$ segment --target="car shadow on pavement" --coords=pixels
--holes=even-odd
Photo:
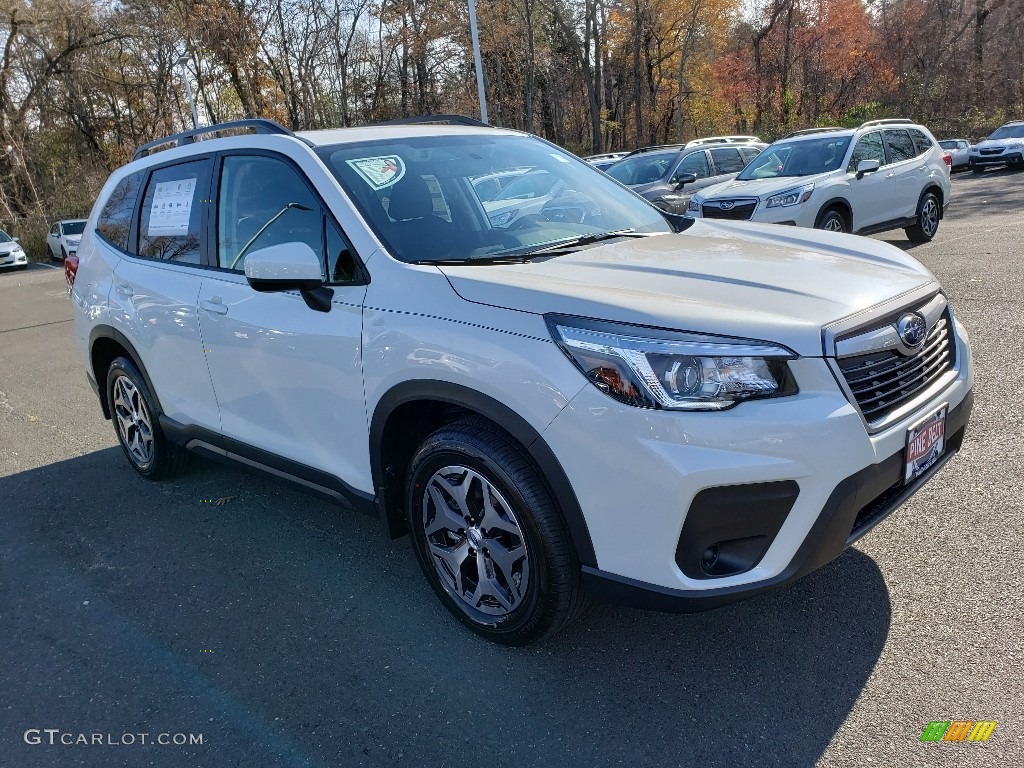
[[[0,478],[5,534],[0,540],[0,678],[7,682],[0,727],[10,757],[18,766],[55,765],[265,766],[406,765],[633,765],[814,766],[849,713],[882,653],[891,621],[888,591],[876,563],[856,549],[794,585],[717,611],[693,615],[667,615],[599,605],[577,624],[545,643],[517,650],[492,645],[472,635],[445,613],[420,573],[407,541],[388,542],[377,522],[239,470],[201,462],[178,480],[153,484],[135,476],[116,447]],[[202,744],[161,746],[55,746],[27,743],[22,734],[32,728],[94,733],[202,734]]]

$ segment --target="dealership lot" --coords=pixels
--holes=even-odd
[[[977,367],[976,408],[963,453],[901,510],[832,565],[786,589],[711,613],[684,617],[597,606],[583,622],[540,647],[511,651],[474,638],[438,609],[405,541],[387,542],[376,523],[235,469],[199,462],[187,477],[164,484],[147,483],[131,471],[101,415],[71,342],[68,301],[60,271],[41,267],[0,276],[0,681],[0,766],[457,765],[468,762],[501,765],[1001,765],[1018,763],[1023,752],[1022,618],[1024,611],[1020,437],[1024,424],[1024,385],[1017,369],[1024,354],[1022,235],[1024,224],[1024,174],[999,171],[953,178],[954,202],[934,241],[911,250],[944,282],[956,312],[971,332]],[[923,744],[918,738],[929,720],[998,720],[986,744]],[[104,735],[101,744],[26,744],[28,729]],[[141,734],[202,734],[202,743],[140,744]],[[909,248],[900,231],[881,237]]]

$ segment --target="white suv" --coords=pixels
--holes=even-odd
[[[144,147],[107,181],[85,229],[72,288],[76,335],[86,370],[130,464],[145,478],[165,478],[183,469],[188,450],[257,468],[378,518],[392,537],[407,533],[427,579],[446,608],[476,632],[507,645],[529,643],[565,625],[592,598],[681,612],[719,606],[789,582],[831,560],[906,500],[961,447],[973,399],[969,343],[934,276],[912,257],[882,242],[829,233],[690,219],[666,214],[576,157],[534,136],[480,125],[407,124],[293,134],[268,121],[243,121],[259,133],[198,141],[195,130],[164,140],[174,148]],[[526,165],[555,175],[586,199],[589,216],[582,222],[531,214],[504,228],[492,225],[471,181],[497,169]]]
[[[950,199],[950,170],[935,139],[925,127],[902,120],[878,120],[865,123],[857,129],[822,128],[797,131],[768,146],[731,182],[707,188],[690,199],[687,215],[696,218],[716,218],[802,226],[849,233],[870,234],[904,227],[910,241],[923,242],[933,239]]]

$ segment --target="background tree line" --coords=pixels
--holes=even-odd
[[[533,131],[582,154],[676,141],[721,132],[754,132],[769,140],[787,129],[825,124],[855,124],[872,117],[907,116],[926,123],[935,133],[980,136],[1006,119],[1024,117],[1024,0],[477,0],[491,123]],[[129,160],[137,145],[191,125],[184,78],[191,84],[204,124],[248,116],[270,117],[296,129],[348,126],[414,114],[444,112],[478,114],[466,0],[0,0],[0,219],[49,219],[86,213],[110,170]]]

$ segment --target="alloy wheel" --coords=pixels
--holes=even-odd
[[[450,465],[437,470],[427,482],[422,504],[422,521],[429,556],[445,590],[469,608],[494,617],[506,617],[522,603],[529,585],[529,557],[525,536],[511,507],[502,494],[485,476],[465,466]]]
[[[113,410],[119,435],[131,459],[140,467],[149,463],[153,457],[153,427],[149,412],[141,393],[134,383],[127,376],[121,375],[115,381],[113,387]]]
[[[921,229],[928,237],[932,237],[935,233],[937,229],[939,221],[939,215],[938,204],[934,197],[930,196],[926,198],[923,204],[920,216],[920,225]]]

